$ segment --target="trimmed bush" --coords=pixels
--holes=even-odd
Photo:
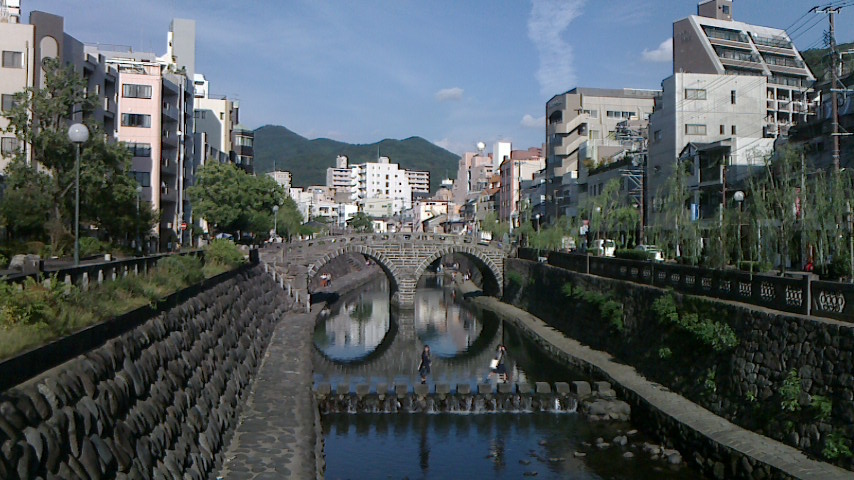
[[[205,249],[205,259],[206,263],[214,263],[233,268],[245,263],[245,259],[243,254],[235,243],[226,239],[214,239]]]
[[[643,261],[650,260],[654,259],[654,253],[640,250],[632,249],[619,249],[615,251],[614,256],[618,258]]]
[[[737,267],[739,270],[757,273],[766,272],[773,270],[773,268],[770,263],[766,262],[762,262],[746,260],[742,260],[737,263]]]
[[[80,257],[86,257],[106,253],[108,253],[110,249],[110,245],[93,237],[84,237],[79,239]]]

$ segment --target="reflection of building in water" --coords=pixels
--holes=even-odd
[[[418,289],[416,293],[414,308],[416,330],[420,332],[436,333],[442,335],[443,350],[453,350],[454,353],[466,350],[474,339],[478,336],[482,327],[471,311],[461,308],[460,305],[446,300],[442,289]],[[438,352],[432,344],[431,347],[438,353],[452,353],[450,352]]]
[[[349,346],[362,347],[362,351],[373,350],[381,342],[389,328],[390,318],[388,292],[366,292],[356,301],[343,305],[339,313],[327,319],[325,323],[326,333],[332,347]]]

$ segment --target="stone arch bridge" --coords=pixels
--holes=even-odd
[[[451,254],[461,254],[469,258],[478,269],[484,279],[483,292],[490,295],[501,295],[503,283],[505,252],[497,247],[476,243],[472,237],[446,234],[414,233],[387,233],[383,234],[357,234],[329,236],[305,241],[270,245],[262,254],[266,263],[273,263],[277,270],[295,280],[295,285],[307,287],[313,278],[327,262],[341,255],[352,253],[362,254],[374,260],[387,275],[393,300],[402,308],[413,307],[416,284],[428,267],[443,256]],[[298,278],[304,275],[304,283]]]

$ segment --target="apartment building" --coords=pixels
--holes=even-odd
[[[391,163],[388,157],[380,157],[378,162],[368,162],[354,166],[358,183],[358,196],[359,202],[365,205],[365,201],[371,199],[386,199],[390,201],[391,209],[390,216],[411,208],[412,202],[412,192],[406,172],[395,163]]]
[[[505,155],[503,161],[499,167],[500,182],[499,203],[498,212],[500,221],[512,223],[514,228],[519,226],[521,212],[523,208],[522,199],[522,182],[533,180],[534,176],[545,168],[545,159],[542,155],[542,148],[532,148],[527,150],[512,150],[509,155]]]
[[[335,188],[339,194],[349,193],[349,199],[355,202],[358,198],[358,176],[356,171],[348,165],[348,157],[341,155],[337,156],[335,166],[327,168],[326,182],[326,186]]]
[[[430,193],[430,171],[410,170],[406,170],[406,175],[410,185],[413,199],[427,197]]]
[[[579,156],[582,147],[602,144],[616,139],[617,124],[625,120],[646,120],[653,111],[655,99],[662,93],[656,90],[583,88],[578,87],[551,98],[546,104],[546,204],[544,213],[547,219],[553,220],[561,216],[577,216],[579,212],[579,167],[582,160]]]
[[[0,111],[5,112],[14,106],[14,95],[30,87],[38,88],[44,85],[45,73],[42,66],[45,59],[54,58],[80,72],[86,81],[86,94],[97,96],[96,108],[86,118],[88,123],[97,127],[103,134],[112,140],[116,126],[117,71],[107,64],[104,57],[64,31],[64,18],[37,10],[30,13],[29,24],[20,24],[20,1],[0,0],[0,49],[2,56],[0,67]],[[12,133],[0,133],[0,176],[8,163],[19,152],[23,152],[30,161],[29,149],[20,144]],[[8,121],[0,115],[0,132],[8,127]],[[83,112],[72,114],[71,121],[83,121]]]
[[[233,153],[232,160],[234,164],[249,174],[254,174],[254,131],[244,125],[238,123],[234,128],[232,136]]]
[[[286,192],[290,190],[292,182],[292,177],[291,172],[285,171],[280,171],[278,170],[276,171],[269,172],[266,174],[273,178],[276,183],[283,187]]]
[[[808,116],[814,115],[817,95],[810,87],[815,79],[785,30],[748,24],[734,20],[733,0],[706,0],[698,5],[696,14],[673,23],[673,47],[674,73],[695,73],[765,77],[767,81],[763,93],[766,101],[763,110],[767,126],[765,134],[769,136],[786,135],[789,128],[794,124],[806,121]]]
[[[489,184],[489,180],[492,176],[495,170],[491,156],[484,155],[482,151],[476,152],[466,152],[460,157],[456,179],[453,185],[454,203],[460,206],[465,205],[471,198],[479,195]]]

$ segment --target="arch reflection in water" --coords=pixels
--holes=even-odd
[[[501,322],[493,318],[484,321],[455,301],[452,291],[443,287],[436,277],[426,277],[416,292],[415,308],[411,310],[389,310],[388,291],[383,278],[338,301],[328,316],[319,320],[315,333],[315,353],[314,358],[315,382],[343,383],[413,383],[418,381],[417,370],[423,345],[429,344],[433,353],[433,372],[428,382],[462,383],[475,384],[487,380],[490,372],[489,363],[502,336]],[[512,358],[508,356],[508,369],[512,369]]]

